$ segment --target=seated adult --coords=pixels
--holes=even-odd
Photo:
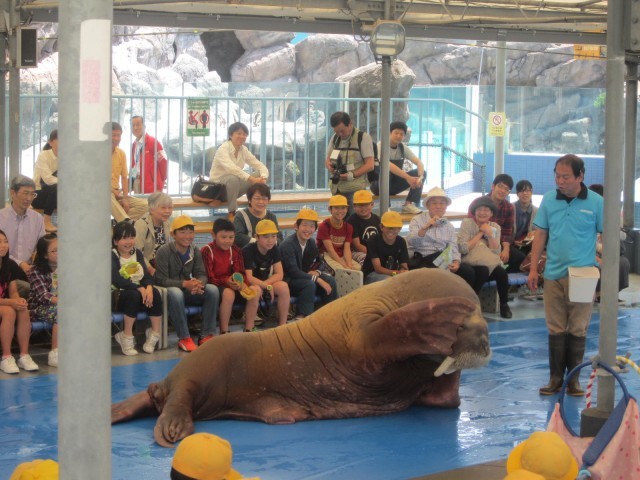
[[[447,195],[445,191],[438,187],[434,187],[428,192],[423,204],[428,210],[411,218],[407,240],[410,256],[409,269],[424,268],[436,268],[440,265],[433,264],[439,257],[444,263],[443,267],[461,277],[478,293],[486,280],[488,274],[481,274],[479,282],[476,282],[476,276],[474,267],[461,263],[461,257],[458,247],[455,228],[445,217],[447,207],[451,204],[451,200]],[[448,253],[443,253],[448,249]]]
[[[111,169],[111,213],[116,222],[128,220],[136,221],[146,213],[148,212],[148,205],[146,200],[142,198],[130,197],[128,188],[129,184],[129,177],[127,167],[126,154],[119,146],[122,135],[122,126],[117,122],[112,122],[112,146]]]
[[[514,206],[509,202],[508,197],[514,184],[512,177],[505,173],[496,175],[493,181],[490,193],[482,197],[477,198],[470,204],[469,211],[469,216],[473,216],[471,212],[474,208],[476,202],[483,198],[488,198],[493,201],[496,207],[494,215],[491,220],[499,225],[501,229],[501,236],[500,240],[501,248],[500,256],[503,264],[508,265],[507,272],[518,272],[521,264],[525,257],[525,254],[516,248],[512,248],[514,241]]]
[[[533,236],[533,221],[536,215],[538,209],[532,202],[532,185],[530,181],[523,179],[516,184],[516,192],[518,200],[513,202],[514,210],[514,245],[524,253],[529,253]]]
[[[251,185],[258,183],[266,184],[269,174],[267,167],[254,156],[245,145],[249,132],[247,126],[239,121],[229,126],[228,131],[228,139],[216,151],[210,171],[210,180],[226,185],[226,197],[228,206],[229,218],[234,217],[237,209],[237,199],[245,193]],[[254,171],[255,176],[243,170],[246,165],[250,166]]]
[[[489,220],[496,214],[497,207],[493,200],[487,197],[482,197],[472,204],[472,218],[466,218],[462,221],[458,235],[458,244],[462,257],[462,263],[474,266],[486,267],[486,269],[476,269],[476,279],[484,283],[488,278],[482,278],[484,271],[489,279],[496,282],[500,306],[500,316],[504,318],[512,318],[512,313],[508,304],[508,274],[501,264],[500,249],[501,228],[498,224]]]
[[[45,230],[43,217],[31,208],[32,201],[37,196],[35,192],[35,182],[30,178],[20,174],[13,178],[10,183],[10,205],[0,210],[0,229],[6,233],[10,248],[10,258],[16,262],[24,274],[17,278],[18,288],[21,297],[28,298],[29,286],[26,275],[32,267],[32,261],[39,238],[45,235]]]
[[[254,238],[256,226],[260,220],[267,219],[273,221],[278,229],[277,239],[279,244],[283,240],[283,236],[278,225],[277,217],[272,212],[268,210],[268,205],[271,198],[270,188],[265,183],[255,183],[249,187],[246,193],[249,204],[248,208],[239,210],[234,219],[235,237],[235,244],[240,248],[256,241],[255,236]]]
[[[57,129],[53,129],[50,134],[47,142],[38,156],[34,169],[34,179],[36,187],[36,196],[33,200],[33,208],[44,210],[44,224],[46,232],[56,232],[57,228],[52,222],[52,214],[57,208],[57,190],[58,180],[57,176],[58,166],[58,134]]]
[[[136,248],[142,252],[144,256],[147,269],[152,276],[156,273],[155,261],[156,253],[159,248],[170,240],[170,218],[173,212],[173,206],[171,197],[163,192],[154,192],[148,198],[148,205],[149,211],[134,223],[136,233],[135,242]]]
[[[405,122],[397,121],[390,124],[389,189],[389,195],[394,195],[409,189],[409,191],[402,209],[402,213],[417,214],[421,213],[420,206],[423,187],[426,176],[422,162],[403,141],[407,133],[408,128]],[[375,195],[379,195],[379,182],[375,181],[371,183],[370,189]],[[405,173],[403,167],[406,159],[417,167]],[[378,145],[378,151],[382,151],[380,142]]]

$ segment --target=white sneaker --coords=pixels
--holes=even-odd
[[[0,368],[4,373],[11,374],[15,374],[19,373],[19,369],[17,365],[13,356],[8,356],[10,357],[3,358],[0,363]]]
[[[18,367],[30,372],[33,371],[38,371],[39,369],[38,365],[33,361],[29,354],[27,354],[23,356],[20,356],[17,362]]]
[[[402,208],[402,213],[412,214],[416,215],[422,213],[422,210],[421,210],[412,203],[408,203],[410,204],[404,204]]]
[[[51,350],[48,355],[48,365],[53,367],[57,367],[58,365],[58,348]]]
[[[146,336],[146,340],[143,346],[143,351],[150,354],[154,352],[156,346],[160,339],[160,333],[154,332],[151,328],[147,328],[145,334]]]
[[[133,356],[138,355],[138,351],[134,348],[135,342],[135,336],[127,336],[122,332],[118,332],[114,337],[116,341],[121,347],[123,354],[129,356]]]

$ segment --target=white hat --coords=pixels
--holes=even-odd
[[[451,205],[452,201],[447,195],[445,191],[439,187],[434,187],[427,192],[427,195],[424,201],[424,205],[427,206],[430,199],[433,198],[438,198],[438,197],[447,199],[446,200],[447,206]]]

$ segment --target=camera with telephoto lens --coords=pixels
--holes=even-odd
[[[342,174],[346,174],[347,172],[347,168],[345,164],[343,164],[341,157],[338,157],[338,158],[334,167],[334,170],[330,177],[331,181],[333,184],[337,184],[340,180],[340,175]]]

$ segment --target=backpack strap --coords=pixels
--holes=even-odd
[[[247,235],[251,238],[253,238],[253,234],[252,225],[250,220],[245,210],[243,209],[238,211],[241,213],[246,226],[248,231]]]

